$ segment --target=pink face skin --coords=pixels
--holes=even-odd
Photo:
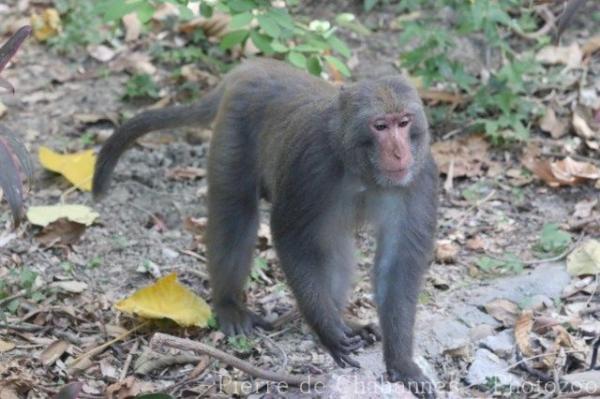
[[[394,182],[400,183],[408,174],[413,162],[413,157],[411,151],[410,129],[413,119],[413,115],[409,113],[390,113],[374,118],[371,123],[370,126],[373,133],[381,150],[379,164],[382,173],[388,178]]]

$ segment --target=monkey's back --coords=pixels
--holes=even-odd
[[[224,79],[224,93],[221,105],[224,114],[235,115],[243,138],[243,144],[248,150],[248,155],[254,159],[264,192],[268,197],[276,181],[279,168],[275,167],[294,160],[281,160],[289,154],[300,155],[293,148],[310,141],[313,147],[327,145],[322,140],[326,138],[325,131],[328,125],[327,119],[328,109],[337,102],[338,88],[325,81],[282,62],[270,59],[253,59],[242,64],[231,71]],[[279,153],[279,157],[271,156]]]

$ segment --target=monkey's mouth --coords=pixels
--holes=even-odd
[[[401,184],[410,179],[411,173],[410,174],[411,171],[409,167],[407,168],[402,168],[394,170],[382,170],[384,176],[394,183],[397,184]]]

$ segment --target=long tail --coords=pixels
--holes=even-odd
[[[103,146],[98,156],[93,179],[93,198],[98,199],[105,195],[108,190],[112,173],[121,155],[135,140],[147,133],[158,130],[193,125],[207,125],[215,118],[223,92],[223,87],[220,85],[207,94],[197,103],[190,105],[169,107],[161,109],[146,111],[132,118],[119,127]]]

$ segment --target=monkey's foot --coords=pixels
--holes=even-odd
[[[340,324],[339,326],[322,329],[322,332],[316,331],[322,343],[329,352],[336,363],[339,367],[344,368],[348,366],[360,368],[360,364],[349,356],[354,351],[364,346],[364,341],[359,335],[353,334],[351,328],[344,324]]]
[[[228,336],[241,335],[250,335],[257,326],[266,330],[271,330],[271,325],[266,321],[256,314],[250,311],[243,306],[236,304],[229,304],[225,305],[215,305],[215,311],[220,328],[224,334]]]
[[[417,364],[410,360],[398,363],[403,363],[401,367],[393,368],[388,367],[387,373],[389,382],[400,382],[418,398],[427,399],[436,399],[436,394],[435,385],[425,376]]]
[[[362,324],[356,321],[352,320],[347,320],[346,323],[350,330],[350,336],[359,336],[363,340],[364,346],[371,345],[378,341],[381,341],[382,337],[381,331],[378,326],[372,323],[366,324]]]

